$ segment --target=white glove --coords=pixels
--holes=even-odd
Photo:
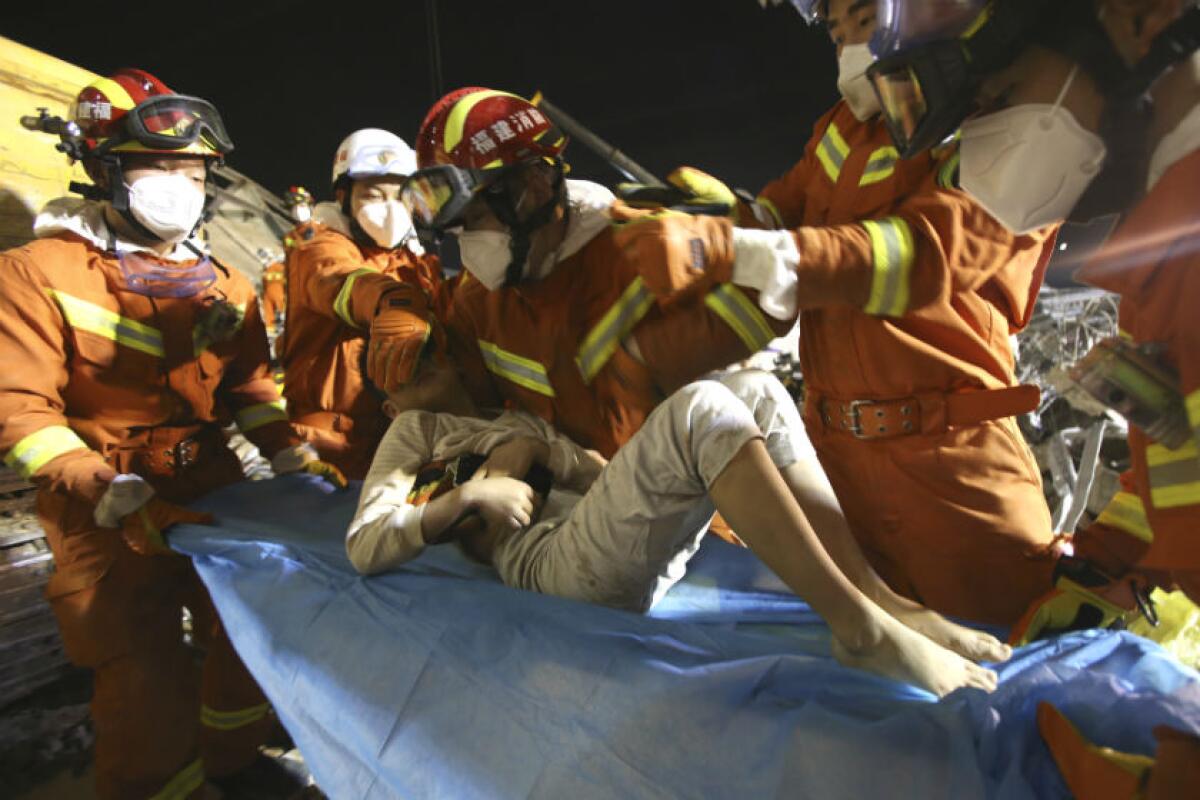
[[[771,231],[739,228],[734,227],[733,234],[735,259],[732,268],[731,282],[735,285],[757,290],[759,294],[759,305],[765,313],[779,320],[791,320],[797,313],[796,287],[797,281],[796,270],[800,257],[795,239],[790,231],[782,230]]]
[[[105,528],[119,528],[124,517],[142,507],[156,492],[141,476],[134,474],[119,474],[112,481],[94,510],[93,517],[96,524]]]

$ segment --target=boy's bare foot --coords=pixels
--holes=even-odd
[[[912,603],[907,607],[891,609],[884,606],[885,610],[906,626],[948,649],[971,660],[998,663],[1008,660],[1012,654],[1012,648],[991,635],[954,623],[930,609]]]
[[[998,679],[996,673],[977,665],[920,634],[880,610],[871,614],[871,622],[857,628],[850,637],[840,638],[834,633],[833,654],[840,663],[920,686],[941,697],[963,686],[992,691],[997,687]]]

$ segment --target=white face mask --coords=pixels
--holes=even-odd
[[[1106,146],[1100,137],[1082,127],[1070,112],[1060,105],[1077,71],[1072,71],[1054,105],[1024,104],[966,121],[961,128],[960,184],[996,219],[1014,233],[1026,233],[1049,224],[1064,221],[1105,162]]]
[[[189,178],[178,173],[160,173],[139,178],[127,186],[130,214],[164,242],[177,243],[187,238],[195,228],[203,212],[205,197],[204,191]]]
[[[511,248],[511,236],[507,232],[488,230],[462,231],[457,237],[460,253],[464,267],[491,292],[503,286],[507,274],[507,268],[512,259]]]
[[[308,206],[296,206],[293,210],[293,216],[296,222],[303,223],[310,221],[312,217],[312,209]]]
[[[839,75],[837,87],[854,115],[859,121],[864,121],[877,114],[880,110],[878,98],[871,83],[865,72],[875,60],[867,44],[844,45],[838,57]]]
[[[406,207],[398,201],[378,201],[362,204],[355,216],[356,221],[378,246],[387,249],[393,249],[407,239],[413,230],[411,217]]]

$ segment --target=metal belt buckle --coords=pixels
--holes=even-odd
[[[859,439],[864,439],[869,438],[864,433],[861,421],[861,413],[860,409],[865,406],[874,405],[874,401],[861,399],[849,401],[849,405],[842,405],[841,410],[843,424],[843,428]],[[845,425],[847,419],[851,421],[851,425]]]
[[[175,469],[188,469],[196,463],[198,447],[196,442],[192,437],[181,441],[175,444],[171,451],[174,463]]]

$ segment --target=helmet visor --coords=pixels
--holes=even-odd
[[[984,21],[988,8],[988,0],[877,0],[877,26],[871,42],[871,50],[878,59],[931,41],[958,38],[969,35],[970,31]]]
[[[182,95],[155,95],[137,105],[126,117],[127,130],[131,138],[145,147],[170,151],[196,149],[197,152],[210,151],[214,154],[225,155],[233,150],[233,144],[215,107],[206,100]]]
[[[417,227],[440,231],[461,223],[462,214],[483,184],[477,172],[449,165],[441,165],[417,171],[406,180],[401,191],[400,199],[409,211]]]
[[[978,82],[970,72],[965,53],[956,41],[929,44],[899,55],[879,60],[868,69],[868,76],[880,101],[881,114],[901,158],[911,158],[921,151],[939,144],[954,133],[974,107]]]

